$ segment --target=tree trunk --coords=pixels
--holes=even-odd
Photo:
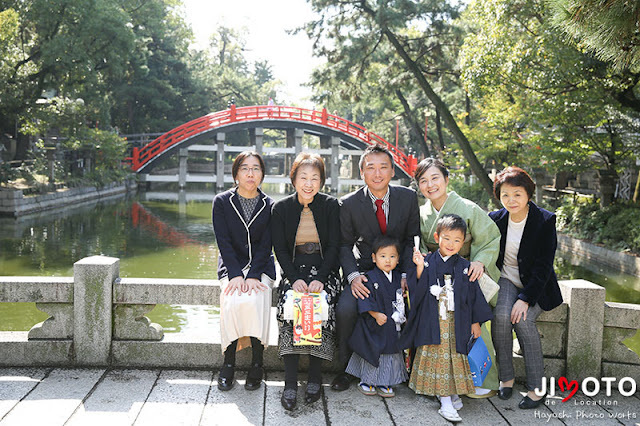
[[[404,117],[408,122],[419,143],[423,148],[426,157],[430,157],[431,155],[428,145],[426,142],[425,137],[420,125],[418,124],[411,113],[411,109],[406,99],[400,90],[396,88],[395,92],[403,107],[404,111]]]
[[[440,113],[438,108],[436,108],[436,115],[435,120],[437,136],[438,136],[439,149],[441,153],[443,152],[446,147],[444,141],[444,139],[442,129],[442,125]]]
[[[382,31],[417,80],[421,88],[427,97],[441,114],[445,124],[454,137],[461,149],[465,158],[468,162],[472,171],[487,192],[494,200],[493,187],[493,183],[479,161],[472,148],[469,141],[457,124],[453,116],[447,106],[433,89],[416,63],[410,57],[400,42],[392,32],[383,24],[381,24]],[[376,19],[375,12],[363,4],[363,8],[372,18]]]

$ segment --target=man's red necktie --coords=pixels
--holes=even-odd
[[[376,209],[376,215],[382,234],[386,234],[387,227],[385,214],[383,209],[382,206],[384,202],[382,199],[378,199],[375,201]]]

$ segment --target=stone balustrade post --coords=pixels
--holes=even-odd
[[[187,171],[188,149],[179,149],[179,188],[181,189],[185,187],[186,183]]]
[[[255,146],[255,150],[258,154],[262,155],[263,153],[263,140],[264,132],[263,128],[257,127],[250,133],[250,137],[251,143]]]
[[[333,136],[331,139],[331,163],[330,167],[331,179],[331,191],[337,193],[339,190],[340,164],[339,154],[340,142],[340,138]]]
[[[601,370],[603,347],[603,334],[605,303],[605,288],[584,280],[573,280],[569,281],[561,281],[560,286],[563,298],[568,305],[566,363],[566,375],[569,380],[578,380],[579,382],[587,377],[601,377]]]
[[[105,256],[91,256],[74,263],[74,325],[73,342],[76,366],[109,366],[113,329],[113,320],[112,307],[114,282],[119,276],[119,259]]]
[[[216,154],[217,158],[216,163],[216,189],[224,189],[224,160],[225,158],[224,145],[226,134],[221,132],[216,134],[217,150]],[[231,105],[234,107],[235,111],[235,106]]]

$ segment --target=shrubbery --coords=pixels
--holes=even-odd
[[[596,243],[600,243],[614,250],[629,250],[640,254],[640,206],[626,203],[617,203],[602,209],[598,204],[571,201],[567,201],[556,210],[558,231],[569,235]]]

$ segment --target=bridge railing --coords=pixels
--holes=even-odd
[[[207,341],[187,340],[178,333],[164,333],[161,326],[151,323],[145,315],[157,304],[202,305],[219,305],[220,289],[216,280],[119,278],[119,259],[95,255],[74,263],[74,276],[58,278],[40,277],[0,277],[0,302],[35,302],[37,308],[51,316],[45,321],[36,325],[28,332],[0,332],[0,366],[107,366],[130,367],[205,368],[221,365],[223,358],[219,342],[212,338]],[[634,335],[640,327],[640,305],[605,302],[605,288],[583,280],[569,280],[560,283],[565,303],[552,311],[541,314],[537,321],[542,341],[546,375],[557,377],[565,375],[571,379],[582,379],[586,377],[631,377],[640,382],[640,358],[621,342]],[[277,355],[277,337],[275,313],[272,309],[270,345],[265,352],[265,367],[280,370],[283,364]],[[250,350],[239,353],[239,366],[247,366],[250,361]],[[524,364],[518,356],[515,363],[517,378],[524,377]],[[336,361],[330,369],[339,369]],[[210,336],[216,335],[216,330],[211,330]]]
[[[379,144],[386,146],[392,154],[396,163],[411,177],[417,166],[417,159],[410,155],[405,154],[400,148],[393,145],[380,136],[355,123],[335,115],[327,113],[326,109],[319,111],[296,107],[275,105],[238,107],[232,105],[228,110],[218,111],[196,119],[175,128],[162,135],[140,148],[134,146],[132,157],[126,159],[131,163],[133,171],[139,171],[156,156],[177,144],[187,140],[199,134],[222,126],[239,122],[262,120],[279,120],[296,121],[321,125],[349,135],[370,145]]]

